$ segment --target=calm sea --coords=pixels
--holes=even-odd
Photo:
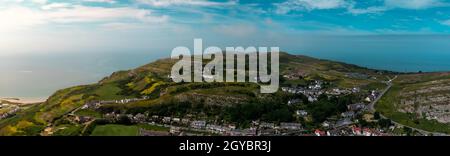
[[[109,75],[114,71],[130,69],[140,66],[162,57],[168,57],[169,55],[165,56],[152,53],[69,53],[54,53],[50,54],[24,54],[12,56],[1,56],[0,67],[0,97],[11,97],[25,99],[44,99],[49,96],[57,90],[75,85],[95,83],[104,77]]]

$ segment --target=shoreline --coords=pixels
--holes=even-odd
[[[22,98],[12,97],[14,98],[10,97],[0,97],[0,100],[7,101],[12,103],[25,104],[33,104],[45,102],[48,99],[46,98],[41,97],[37,98]]]

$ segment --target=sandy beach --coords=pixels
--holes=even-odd
[[[28,104],[32,104],[37,103],[45,102],[47,98],[0,98],[0,100],[3,100],[8,101],[12,103]]]

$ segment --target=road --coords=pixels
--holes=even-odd
[[[368,109],[369,111],[374,112],[375,112],[375,107],[374,109],[375,104],[379,101],[386,92],[392,87],[393,83],[392,82],[398,77],[396,76],[392,79],[391,79],[385,83],[388,85],[388,86],[382,91],[380,95],[378,95],[376,99],[369,104]]]
[[[393,84],[392,82],[398,77],[396,76],[392,79],[391,79],[385,83],[388,85],[381,93],[376,99],[369,104],[368,109],[371,112],[376,112],[375,108],[375,104],[382,98],[387,91],[389,91]],[[422,134],[428,135],[432,134],[434,136],[449,136],[448,134],[433,132],[431,132],[416,128],[409,126],[396,122],[391,119],[391,123],[392,123],[397,126],[407,127]],[[381,114],[380,113],[380,117],[383,119],[389,119],[385,116]]]

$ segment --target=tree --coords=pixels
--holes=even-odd
[[[379,112],[375,112],[374,114],[374,118],[375,120],[379,120],[381,117]]]
[[[404,127],[403,130],[406,134],[407,136],[411,136],[411,135],[413,131],[412,129],[408,127]]]
[[[384,128],[391,126],[392,124],[391,120],[389,119],[380,119],[378,122],[379,126],[382,127],[386,127]]]

